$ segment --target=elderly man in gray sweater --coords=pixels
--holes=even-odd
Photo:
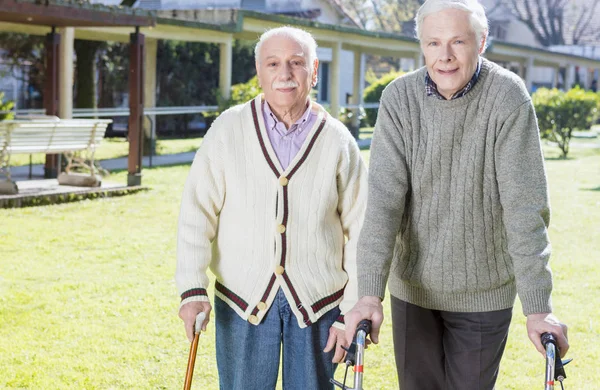
[[[551,331],[557,338],[562,355],[568,350],[566,328],[551,312],[552,277],[548,262],[551,250],[547,230],[550,214],[544,165],[536,117],[528,91],[517,76],[480,56],[485,48],[488,28],[484,8],[475,0],[427,0],[419,10],[416,19],[416,29],[427,66],[394,80],[383,92],[372,145],[367,213],[359,241],[358,266],[359,300],[353,310],[346,314],[346,336],[350,340],[359,319],[373,320],[372,341],[377,342],[383,315],[381,302],[388,282],[390,290],[394,345],[399,380],[401,389],[493,389],[506,342],[516,295],[520,298],[527,323],[528,336],[541,353],[540,335]]]

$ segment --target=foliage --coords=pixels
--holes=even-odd
[[[577,87],[565,92],[555,89],[552,90],[544,88],[539,89],[534,93],[532,98],[538,119],[538,123],[542,137],[558,144],[564,158],[566,158],[569,152],[569,146],[573,131],[580,130],[588,130],[594,122],[597,117],[600,104],[600,98],[596,93],[585,91]]]
[[[391,72],[384,75],[366,88],[363,93],[363,99],[365,103],[377,103],[380,101],[381,95],[383,91],[387,85],[398,77],[405,73],[401,71],[396,72]],[[372,126],[375,124],[378,110],[376,109],[365,109],[365,111],[368,123]]]
[[[98,100],[98,107],[103,107],[107,108],[118,107],[123,104],[122,98],[128,91],[129,43],[109,42],[98,51],[98,69],[99,73]]]
[[[342,5],[355,21],[363,28],[373,30],[395,32],[402,32],[405,26],[407,21],[411,21],[414,17],[418,8],[424,3],[424,0],[347,0],[343,0]]]
[[[171,41],[159,41],[158,47],[157,76],[157,106],[222,105],[218,96],[218,90],[220,50],[217,44]],[[248,80],[255,75],[254,58],[252,47],[247,43],[235,40],[232,50],[232,83],[240,83]],[[180,115],[176,117],[170,116],[163,116],[157,117],[157,127],[169,133],[180,133],[187,134],[188,123],[191,119],[189,115]]]
[[[14,103],[13,101],[9,101],[3,102],[4,96],[4,92],[0,92],[0,112],[6,111],[10,111],[14,107]],[[15,115],[11,112],[12,113],[0,113],[0,121],[12,119]]]
[[[241,104],[245,103],[254,98],[261,92],[257,76],[251,77],[251,79],[244,83],[240,83],[236,84],[231,87],[230,95],[230,99],[225,99],[219,95],[218,98],[219,112],[223,111],[230,107]]]
[[[27,83],[31,91],[39,91],[40,95],[35,98],[32,92],[27,103],[32,108],[40,108],[42,105],[42,98],[41,94],[43,90],[45,72],[44,55],[44,37],[40,36],[17,33],[0,33],[0,57],[8,66],[13,75],[20,75],[16,70],[22,70],[22,81]]]

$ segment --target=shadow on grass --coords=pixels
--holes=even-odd
[[[597,188],[583,188],[580,190],[585,191],[600,192],[600,187],[595,187]]]
[[[182,166],[186,166],[190,167],[192,163],[190,162],[176,162],[178,163],[167,164],[153,165],[152,167],[144,165],[143,170],[152,170],[162,168],[166,168]],[[116,174],[124,172],[127,172],[128,170],[127,168],[123,168],[121,169],[113,169],[109,170],[110,174]]]
[[[578,159],[576,158],[571,157],[567,157],[557,156],[558,157],[553,156],[551,157],[545,157],[544,160],[547,161],[570,161]]]

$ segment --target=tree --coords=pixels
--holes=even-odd
[[[97,101],[96,97],[97,93],[96,86],[97,60],[97,53],[100,48],[105,45],[103,42],[76,39],[74,42],[74,50],[76,54],[75,108],[97,108]]]
[[[591,23],[599,17],[595,13],[600,10],[598,6],[598,0],[497,0],[495,7],[505,7],[531,30],[538,42],[544,46],[571,44],[596,43],[600,36],[600,27]]]
[[[561,150],[563,159],[567,157],[569,150],[569,146],[573,131],[580,130],[588,130],[598,116],[598,108],[600,105],[600,96],[593,92],[585,91],[577,87],[566,92],[555,89],[550,90],[545,88],[540,88],[533,94],[532,99],[535,109],[542,138],[555,142]]]
[[[413,20],[417,10],[424,2],[424,0],[341,0],[342,5],[351,16],[365,29],[392,32],[398,32],[404,30],[405,22],[409,22]],[[406,34],[412,34],[412,31],[404,31]]]

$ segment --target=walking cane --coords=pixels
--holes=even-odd
[[[205,319],[205,312],[200,312],[196,317],[194,328],[194,338],[191,344],[190,349],[187,368],[185,380],[184,385],[184,390],[190,390],[191,386],[196,357],[201,327]]]

